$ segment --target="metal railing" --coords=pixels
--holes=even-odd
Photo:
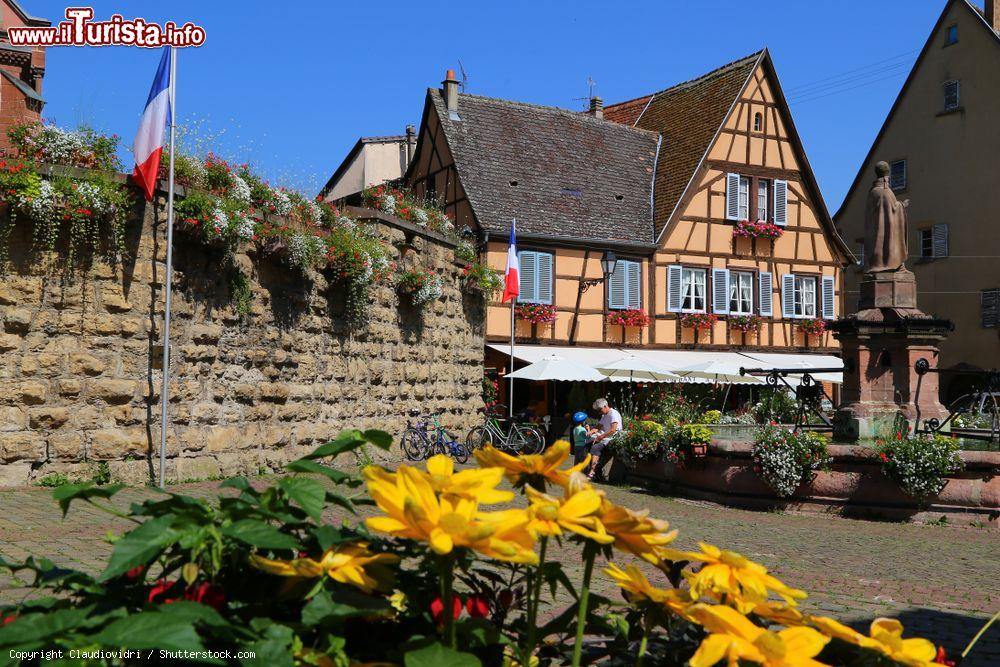
[[[987,414],[990,422],[989,434],[963,430],[962,437],[964,438],[994,442],[1000,442],[1000,370],[946,369],[932,368],[927,359],[921,358],[915,362],[914,369],[918,376],[914,399],[916,414],[914,429],[915,433],[936,434],[949,425],[952,429],[959,428],[954,425],[956,417],[970,413],[974,407],[979,415]],[[958,397],[947,406],[948,414],[943,420],[933,417],[922,420],[919,399],[924,376],[929,373],[944,374],[974,378],[971,391]],[[977,429],[983,431],[988,429]]]
[[[740,367],[740,376],[750,376],[763,377],[767,385],[777,389],[781,384],[795,393],[797,406],[793,431],[797,432],[804,427],[821,426],[832,428],[832,421],[822,412],[821,405],[824,398],[832,404],[832,399],[826,392],[821,382],[815,378],[813,374],[826,373],[842,373],[845,368],[811,368],[807,370],[791,368],[777,368],[769,369]],[[767,398],[767,415],[771,416],[774,391]],[[819,418],[823,424],[812,425],[807,422],[810,413]],[[795,386],[788,382],[787,376],[798,376],[799,384]]]

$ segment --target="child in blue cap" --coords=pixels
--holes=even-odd
[[[577,411],[572,417],[573,426],[572,430],[571,441],[573,446],[574,460],[575,465],[580,463],[587,457],[589,446],[589,437],[588,430],[584,424],[588,418],[587,412]]]

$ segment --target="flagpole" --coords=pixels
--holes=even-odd
[[[510,301],[510,354],[508,375],[514,371],[514,353],[515,331],[515,302],[517,297],[512,297]],[[513,399],[514,393],[513,382],[513,378],[508,377],[509,393],[509,418],[513,420]]]
[[[165,488],[166,444],[168,423],[169,357],[172,275],[172,245],[174,214],[174,174],[176,111],[176,48],[171,46],[169,95],[170,113],[169,162],[168,196],[167,209],[165,300],[162,371],[161,406],[161,428],[159,474],[159,488]]]

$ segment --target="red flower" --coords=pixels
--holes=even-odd
[[[222,589],[207,582],[202,582],[196,586],[189,587],[184,595],[184,599],[199,602],[215,609],[219,610],[225,605],[225,595]]]
[[[943,646],[939,646],[936,656],[933,662],[938,664],[942,664],[950,667],[954,667],[957,663],[955,661],[949,660],[947,658],[946,652]]]
[[[166,604],[176,601],[178,598],[175,597],[171,598],[162,597],[164,596],[175,587],[177,582],[169,582],[163,579],[159,579],[156,583],[150,590],[148,596],[148,601],[152,603],[156,603],[160,602]]]
[[[127,579],[134,580],[139,578],[143,575],[144,571],[144,566],[138,566],[131,569],[126,572],[125,576]]]
[[[5,626],[9,624],[14,622],[17,618],[16,615],[11,615],[3,618],[1,625]]]
[[[889,457],[888,456],[885,452],[882,452],[879,454],[880,458],[884,463],[889,461]]]
[[[442,624],[444,617],[444,603],[440,597],[436,597],[430,605],[430,612],[435,623]],[[453,594],[453,618],[458,619],[461,614],[462,608],[462,603],[459,596]]]
[[[471,617],[480,618],[487,618],[489,615],[489,604],[485,597],[476,595],[471,595],[466,601],[466,609]]]

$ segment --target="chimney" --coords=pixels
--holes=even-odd
[[[588,113],[598,119],[603,119],[604,115],[603,108],[603,102],[602,98],[596,96],[590,98],[590,107]],[[996,1],[1000,3],[1000,0]]]
[[[446,75],[446,79],[442,82],[443,86],[445,100],[449,114],[456,114],[458,110],[458,82],[455,78],[454,70],[448,69]]]
[[[412,125],[407,125],[405,129],[406,143],[406,159],[407,165],[411,162],[415,151],[416,135],[415,127]]]
[[[1000,0],[984,0],[984,15],[987,22],[992,28],[995,31],[1000,32],[1000,5]]]

